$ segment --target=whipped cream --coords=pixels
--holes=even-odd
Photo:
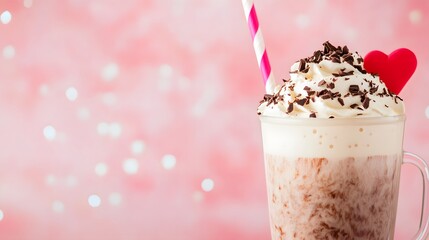
[[[257,111],[259,115],[283,117],[314,118],[332,118],[365,117],[395,116],[404,114],[404,105],[401,98],[388,90],[386,86],[380,79],[378,75],[369,74],[365,71],[362,58],[357,52],[353,53],[346,47],[336,47],[325,41],[323,50],[315,51],[313,56],[298,61],[291,67],[289,80],[283,80],[283,84],[276,86],[273,95],[266,94],[260,104]]]

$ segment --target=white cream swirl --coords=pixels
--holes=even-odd
[[[296,62],[291,68],[290,80],[285,81],[283,85],[276,86],[274,95],[266,95],[258,108],[258,114],[269,116],[289,117],[310,118],[308,117],[327,118],[370,117],[391,116],[402,115],[404,112],[404,105],[402,99],[394,94],[389,92],[385,84],[375,75],[367,74],[363,67],[363,59],[356,53],[350,53],[346,47],[342,48],[340,47],[336,48],[326,42],[324,51],[316,51],[314,56]]]

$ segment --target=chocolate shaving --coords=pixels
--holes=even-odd
[[[295,101],[298,105],[303,106],[307,103],[308,99],[304,98],[302,99],[295,100]]]
[[[264,102],[266,102],[268,107],[271,104],[276,104],[280,101],[284,101],[283,96],[279,95],[279,93],[275,94],[277,95],[265,94],[263,100],[260,101],[260,105],[261,104]]]
[[[335,98],[341,97],[342,96],[341,93],[337,92],[333,92],[335,93],[332,93],[332,96]]]
[[[324,95],[329,92],[330,92],[328,89],[324,89],[319,92],[317,94],[318,97]]]
[[[264,100],[268,100],[272,98],[274,95],[270,94],[265,94],[264,96]]]
[[[364,61],[363,58],[359,57],[360,58],[357,58],[358,63],[360,64]]]
[[[309,73],[308,72],[310,68],[308,65],[304,70],[300,71],[302,72],[305,73]]]
[[[311,96],[315,94],[317,92],[315,91],[307,91],[308,96]]]
[[[315,92],[315,91],[310,88],[311,87],[305,86],[303,89],[306,91],[308,96],[310,96],[316,93]],[[298,95],[297,97],[299,97]]]
[[[322,86],[327,83],[326,82],[325,80],[321,80],[318,84],[318,86]]]
[[[332,82],[328,84],[327,87],[327,88],[332,89],[336,88],[335,87],[335,84]]]
[[[293,103],[289,103],[288,110],[287,108],[287,113],[291,113],[292,112],[294,108],[293,107]]]
[[[339,58],[335,56],[336,57],[333,57],[331,58],[332,62],[337,63],[341,63],[340,59]]]
[[[264,99],[259,102],[261,103],[270,101],[270,99],[272,99],[274,95],[269,94],[265,94],[263,98]]]
[[[338,49],[334,46],[328,41],[324,42],[326,43],[323,43],[324,48],[324,52],[327,53],[332,52]]]
[[[354,71],[352,70],[348,71],[350,72],[345,72],[342,68],[339,73],[333,73],[333,76],[337,77],[341,77],[346,76],[353,75]]]
[[[363,107],[366,109],[368,109],[370,102],[370,98],[366,97],[363,103]]]
[[[370,90],[370,94],[373,94],[378,91],[379,86],[375,86],[377,87],[371,87]]]
[[[301,59],[300,58],[299,63],[298,71],[301,72],[306,68],[306,63],[305,59]]]
[[[353,65],[357,70],[363,74],[366,74],[367,73],[366,70],[363,69],[361,65]]]
[[[359,91],[359,86],[357,85],[350,85],[349,87],[349,91],[353,96],[353,94],[357,94]]]
[[[310,114],[309,117],[312,118],[316,118],[316,112],[315,114],[314,112]]]
[[[326,95],[322,95],[321,98],[325,100],[328,99],[332,98],[331,97],[331,95],[329,94],[324,94]]]
[[[398,100],[397,102],[398,99],[402,101],[404,100],[398,96],[395,96],[394,99],[395,103],[398,104]]]
[[[354,104],[350,105],[350,108],[354,109],[360,105],[357,104]]]
[[[316,63],[320,63],[320,62],[322,59],[322,53],[319,49],[318,51],[315,51],[313,57],[313,61]]]
[[[340,106],[344,106],[344,100],[341,98],[337,98],[338,102],[342,105]]]
[[[343,60],[353,66],[354,60],[353,56],[351,54],[347,54],[343,59]]]

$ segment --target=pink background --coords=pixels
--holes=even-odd
[[[0,239],[214,239],[270,239],[259,123],[256,113],[257,103],[263,95],[263,88],[240,1],[222,0],[66,0],[62,1],[50,0],[0,0],[0,151]],[[405,148],[429,159],[429,50],[429,0],[336,1],[320,0],[261,0],[256,3],[273,68],[278,78],[286,77],[290,66],[295,60],[310,55],[326,40],[359,51],[362,55],[374,49],[390,52],[399,47],[407,47],[415,51],[420,63],[414,76],[401,95],[405,100],[407,115]],[[404,166],[402,174],[396,239],[409,239],[417,229],[421,191],[421,180],[416,169]],[[5,10],[12,15],[10,22]]]

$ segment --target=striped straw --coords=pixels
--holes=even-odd
[[[242,0],[242,2],[247,21],[253,42],[253,44],[257,59],[263,78],[267,94],[273,94],[275,85],[275,80],[273,72],[272,72],[266,49],[265,43],[263,37],[262,32],[260,28],[253,0]]]

